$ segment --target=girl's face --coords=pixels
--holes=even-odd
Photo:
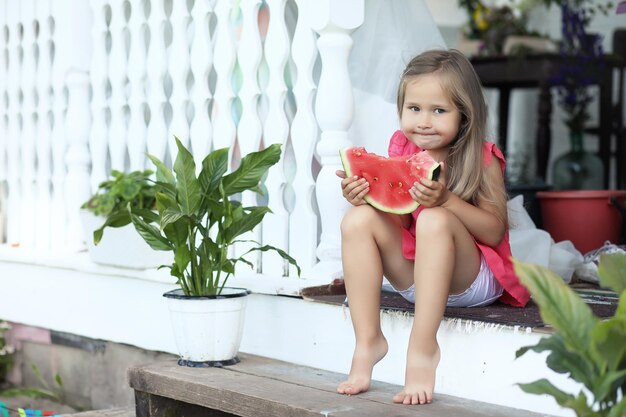
[[[440,76],[436,74],[425,74],[416,77],[408,82],[406,86],[404,103],[401,114],[401,129],[407,138],[421,149],[428,150],[433,158],[440,161],[444,159],[447,155],[449,147],[455,139],[459,130],[461,115],[459,111],[441,87]]]

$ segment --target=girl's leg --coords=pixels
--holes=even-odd
[[[408,286],[412,279],[413,262],[402,258],[401,241],[401,217],[379,212],[367,204],[350,208],[341,223],[342,241],[342,259],[346,289],[351,317],[355,334],[356,343],[349,376],[347,380],[339,384],[337,391],[343,394],[353,395],[365,391],[369,388],[373,366],[387,353],[388,346],[380,328],[380,296],[383,272],[389,272],[395,276],[402,275]],[[394,265],[387,269],[386,265]]]
[[[480,256],[473,238],[458,218],[446,209],[437,207],[423,210],[420,215],[416,227],[416,257],[414,273],[415,291],[415,315],[409,341],[404,389],[393,398],[394,402],[408,404],[423,404],[431,402],[435,381],[435,374],[440,355],[436,334],[442,319],[449,293],[460,293],[469,287],[477,276],[480,266]]]

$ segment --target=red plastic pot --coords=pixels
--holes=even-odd
[[[582,190],[580,191],[568,191],[538,192],[536,196],[540,199],[543,225],[544,229],[549,232],[555,241],[570,240],[579,251],[584,254],[603,245],[606,240],[619,244],[623,219],[624,203],[626,196],[626,191],[620,190]],[[622,208],[616,207],[615,202]]]

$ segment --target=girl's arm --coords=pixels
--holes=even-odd
[[[477,207],[463,200],[450,191],[440,182],[424,180],[412,189],[414,199],[427,207],[441,206],[449,210],[458,217],[472,235],[479,241],[489,246],[497,246],[503,238],[506,231],[506,198],[499,202],[497,198],[492,201],[479,201]],[[497,160],[494,157],[484,173],[490,189],[501,189],[504,196],[504,183],[501,168]]]

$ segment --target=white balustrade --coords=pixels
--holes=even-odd
[[[209,107],[212,97],[209,81],[210,72],[213,65],[212,36],[209,25],[213,7],[211,0],[196,0],[191,14],[194,24],[194,29],[190,57],[190,67],[194,80],[193,90],[191,96],[194,110],[194,114],[190,128],[190,138],[197,167],[201,167],[201,162],[211,149],[212,138],[213,134],[211,121],[209,113]]]
[[[21,211],[20,243],[24,247],[34,247],[35,233],[34,224],[35,194],[35,139],[38,121],[36,110],[36,83],[35,85],[37,67],[35,59],[37,44],[35,31],[36,27],[34,0],[23,0],[21,6],[21,20],[23,35],[22,48],[23,58],[21,80],[23,102],[22,113],[22,137],[20,145],[20,176],[22,192]]]
[[[232,106],[235,95],[232,86],[233,72],[236,58],[235,49],[235,43],[230,23],[232,0],[219,0],[215,6],[217,21],[214,55],[220,59],[214,60],[214,66],[217,77],[212,112],[212,118],[214,122],[214,130],[213,141],[215,149],[229,147],[231,155],[235,139],[236,129],[232,114]]]
[[[240,3],[243,19],[243,24],[240,41],[239,41],[237,58],[241,69],[242,84],[238,94],[242,107],[242,111],[237,130],[238,145],[242,155],[259,150],[262,132],[262,127],[257,110],[260,91],[257,78],[257,74],[262,53],[261,42],[258,25],[258,14],[261,0],[250,0]],[[242,195],[242,206],[248,206],[256,205],[256,194],[251,191],[244,191]],[[261,234],[260,227],[242,236],[242,240],[251,240],[260,241]],[[235,246],[236,255],[243,255],[251,245],[246,243],[240,243]],[[258,271],[260,258],[258,252],[248,258]]]
[[[340,226],[341,214],[348,206],[341,193],[335,170],[342,169],[338,150],[349,146],[348,133],[353,118],[354,106],[352,89],[347,65],[352,42],[350,33],[363,23],[364,15],[364,0],[344,0],[340,2],[329,0],[315,1],[315,6],[311,5],[310,9],[313,29],[320,35],[317,44],[322,62],[322,69],[318,87],[315,108],[316,117],[321,131],[321,139],[317,146],[317,152],[320,157],[321,169],[317,178],[316,193],[321,219],[321,235],[317,253],[320,262],[316,265],[314,274],[321,277],[330,277],[341,274]]]
[[[68,210],[68,248],[73,249],[79,249],[85,247],[82,238],[82,229],[79,216],[79,208],[83,202],[87,200],[90,194],[89,171],[90,158],[88,145],[91,122],[89,107],[89,76],[87,72],[72,70],[68,72],[67,81],[69,96],[67,115],[65,120],[68,145],[65,162],[67,166],[66,188],[72,192],[66,193],[66,202]]]
[[[37,76],[37,89],[39,98],[38,109],[38,126],[36,142],[37,156],[37,213],[35,217],[36,245],[41,250],[48,249],[50,245],[52,219],[51,214],[51,161],[52,102],[53,98],[51,93],[52,87],[52,31],[50,10],[48,2],[37,2],[37,17],[39,28],[39,58]]]
[[[296,25],[291,51],[296,68],[296,78],[293,90],[296,102],[297,110],[291,126],[291,139],[297,168],[293,182],[293,187],[296,191],[295,200],[295,205],[290,217],[289,253],[297,260],[302,269],[303,276],[309,276],[311,271],[317,260],[316,249],[318,238],[318,228],[317,215],[314,211],[313,196],[315,184],[311,169],[318,134],[318,130],[313,108],[313,102],[316,87],[313,77],[313,69],[317,55],[316,37],[310,25],[310,20],[305,18],[299,18]],[[296,0],[299,16],[308,16],[307,8],[310,4],[310,0]]]
[[[148,153],[153,155],[162,160],[164,159],[167,146],[167,128],[165,120],[165,112],[166,98],[164,88],[164,84],[167,73],[167,64],[165,42],[165,34],[166,16],[164,6],[164,0],[152,0],[149,20],[150,38],[150,42],[147,61],[147,72],[149,83],[149,90],[148,99],[150,114],[150,119],[148,127],[148,132],[147,145]]]
[[[131,38],[128,65],[128,78],[130,86],[130,95],[128,101],[130,112],[130,119],[128,131],[128,151],[131,171],[142,170],[146,168],[146,154],[147,126],[145,121],[146,101],[146,81],[147,77],[146,68],[146,31],[147,27],[143,0],[134,0],[131,4],[131,14],[128,26]]]
[[[6,165],[7,161],[8,123],[8,99],[7,101],[8,55],[7,45],[8,39],[7,14],[7,0],[0,0],[0,244],[4,242],[6,234],[6,229],[7,209],[6,205],[7,201],[7,191],[6,187],[7,171]]]
[[[92,91],[91,109],[93,123],[90,138],[91,168],[91,193],[97,192],[98,185],[108,177],[107,166],[108,132],[107,114],[109,110],[109,101],[107,97],[107,85],[109,81],[108,74],[109,57],[107,49],[107,40],[108,26],[106,13],[110,8],[107,0],[92,0],[91,4],[94,17],[94,23],[92,31],[92,43],[93,47],[92,62],[90,72]]]
[[[22,63],[21,59],[22,45],[22,26],[19,6],[20,2],[16,7],[14,2],[7,12],[8,40],[7,46],[8,52],[8,74],[7,81],[9,102],[8,103],[8,128],[9,132],[7,140],[7,178],[9,194],[8,207],[8,222],[7,239],[9,244],[15,245],[20,243],[20,230],[22,222],[21,210],[22,193],[19,179],[20,171],[19,165],[20,157],[20,146],[22,135],[21,81]]]
[[[170,152],[174,160],[177,152],[174,136],[177,136],[186,147],[189,141],[189,124],[187,120],[187,107],[189,100],[189,96],[187,88],[187,80],[190,70],[189,45],[187,39],[187,33],[189,22],[189,14],[187,8],[187,2],[183,1],[172,1],[172,13],[170,19],[172,27],[172,43],[169,58],[169,72],[172,78],[172,94],[170,98],[170,103],[172,107],[172,120],[170,126],[170,134],[168,140]]]
[[[0,162],[0,185],[6,180],[8,195],[8,242],[41,248],[82,248],[78,208],[113,170],[135,170],[147,168],[146,152],[170,163],[174,159],[173,134],[191,146],[198,165],[210,150],[228,146],[232,166],[240,157],[276,143],[289,153],[288,165],[284,158],[270,170],[265,183],[271,213],[259,228],[243,237],[285,249],[300,263],[305,276],[330,278],[340,270],[339,218],[344,203],[334,172],[340,165],[337,150],[348,145],[347,133],[352,121],[352,95],[347,65],[351,44],[350,32],[363,21],[363,0],[322,1],[304,0],[186,0],[26,0],[18,2],[0,0]],[[273,276],[290,275],[294,272],[277,254],[265,253],[252,260],[257,271]],[[270,13],[266,36],[259,31],[260,6]],[[322,62],[321,77],[317,89],[313,73],[319,50]],[[241,196],[244,206],[257,205],[257,194],[247,191]],[[316,183],[313,176],[316,149],[322,166]],[[292,189],[290,213],[285,206],[285,187]],[[316,213],[313,193],[316,189],[320,214]],[[36,206],[51,215],[33,215]],[[234,252],[240,256],[249,246],[238,246]],[[293,92],[295,115],[288,99]],[[320,215],[322,229],[319,243],[318,219]],[[171,104],[171,124],[165,113]],[[165,96],[171,80],[171,97]],[[166,40],[171,26],[171,44]],[[80,21],[76,28],[67,22]]]
[[[126,89],[128,80],[127,75],[127,62],[128,53],[125,40],[126,20],[125,14],[126,0],[111,0],[110,4],[111,10],[111,21],[110,25],[111,39],[111,48],[109,74],[112,86],[111,103],[111,123],[109,139],[109,147],[111,168],[121,171],[125,171],[127,146],[127,100]]]
[[[52,94],[53,98],[52,121],[52,189],[51,212],[52,221],[51,234],[51,247],[58,248],[64,248],[68,241],[66,224],[68,219],[65,202],[65,175],[66,171],[65,158],[67,140],[65,134],[65,116],[67,108],[67,91],[65,83],[65,69],[57,45],[61,44],[58,32],[56,29],[51,40],[55,51],[52,63]],[[59,22],[57,13],[53,13],[59,9],[52,9],[52,25],[57,29]]]
[[[289,39],[286,24],[284,17],[286,0],[268,0],[270,18],[267,36],[264,46],[265,54],[269,70],[269,81],[267,86],[266,93],[269,103],[268,113],[263,128],[264,145],[268,146],[274,143],[282,145],[283,156],[279,162],[269,170],[267,179],[265,183],[269,199],[268,205],[272,212],[265,217],[263,224],[263,242],[279,248],[288,248],[289,227],[289,215],[284,204],[284,191],[286,181],[284,171],[284,158],[289,132],[289,126],[285,111],[285,102],[287,90],[285,82],[285,69],[289,53]],[[283,276],[288,275],[288,264],[274,252],[265,252],[262,257],[262,270],[266,275]]]

